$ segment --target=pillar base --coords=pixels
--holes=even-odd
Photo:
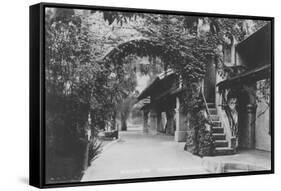
[[[186,142],[186,131],[177,131],[176,129],[174,138],[176,142]]]
[[[148,128],[143,128],[143,133],[148,133]]]
[[[148,129],[148,134],[151,135],[157,135],[158,133],[156,129]]]

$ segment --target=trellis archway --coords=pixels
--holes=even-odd
[[[159,57],[164,64],[164,69],[170,68],[174,70],[173,71],[181,76],[184,82],[183,83],[187,85],[191,82],[196,82],[200,79],[204,78],[206,71],[206,65],[208,64],[208,60],[212,57],[214,57],[214,50],[204,46],[199,48],[192,48],[194,43],[191,39],[190,47],[185,46],[177,45],[171,42],[167,42],[159,39],[139,38],[140,39],[135,39],[124,42],[118,45],[109,51],[100,61],[105,62],[107,66],[113,65],[117,71],[122,71],[122,63],[126,58],[128,56],[133,55],[141,57],[147,57],[152,58]]]
[[[164,42],[159,42],[159,41],[142,38],[143,39],[134,39],[120,44],[114,48],[101,59],[102,62],[105,62],[110,63],[116,65],[114,66],[122,65],[122,62],[127,56],[134,55],[141,57],[153,57],[151,58],[159,57],[161,60],[165,65],[165,67],[174,63],[178,62],[183,59],[180,54],[180,53],[167,47],[166,47]]]
[[[180,54],[175,51],[165,47],[164,43],[147,39],[141,38],[143,39],[136,39],[125,42],[120,44],[114,48],[109,51],[100,61],[104,63],[110,70],[110,72],[113,72],[117,74],[117,79],[123,79],[123,72],[125,69],[124,65],[125,61],[128,57],[132,55],[138,57],[148,57],[152,59],[155,58],[159,58],[163,64],[163,69],[166,70],[169,64],[171,67],[173,62],[179,62],[180,58]],[[155,62],[150,62],[151,64],[155,64]],[[110,75],[110,73],[107,74]]]

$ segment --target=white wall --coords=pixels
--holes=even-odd
[[[256,97],[257,99],[256,120],[255,134],[256,148],[262,150],[270,151],[271,149],[271,137],[269,133],[270,127],[270,113],[269,100],[270,90],[269,88],[265,88],[261,89],[261,87],[267,87],[266,84],[267,84],[265,80],[261,80],[256,83],[257,85]]]
[[[0,148],[1,153],[0,162],[0,177],[1,183],[0,188],[4,191],[26,190],[33,191],[37,189],[27,185],[28,177],[28,134],[29,124],[28,119],[29,115],[28,105],[29,88],[28,81],[28,74],[29,35],[28,6],[32,4],[40,2],[39,0],[8,0],[1,2],[1,9],[0,13],[1,25],[0,35],[1,41],[1,56],[0,85],[1,89],[0,100],[0,123],[1,121]],[[189,190],[214,190],[218,191],[227,189],[228,191],[247,190],[262,191],[276,188],[280,185],[281,173],[281,151],[280,147],[281,143],[281,129],[280,112],[276,109],[276,122],[275,126],[276,144],[276,175],[266,175],[220,178],[187,180],[144,183],[97,186],[93,187],[91,186],[77,187],[62,189],[50,189],[56,191],[66,190],[69,191],[90,191],[94,190],[105,191],[113,191],[118,190],[127,191],[160,190],[164,191]],[[167,1],[159,0],[94,0],[43,0],[47,2],[54,2],[78,4],[92,4],[108,6],[132,7],[200,12],[260,15],[276,17],[276,53],[280,52],[281,26],[281,20],[280,3],[276,0],[261,0],[251,1],[239,0],[226,2],[225,0],[198,0],[194,1],[180,0]],[[276,93],[275,108],[281,108],[281,88],[276,88]],[[281,72],[281,64],[276,64],[275,69],[277,74]],[[276,54],[276,63],[281,63],[280,54]],[[276,75],[276,83],[281,82],[281,75]]]
[[[269,151],[271,150],[271,137],[269,134],[269,127],[270,121],[268,105],[267,105],[263,102],[261,103],[257,103],[256,116],[256,128],[255,132],[256,142],[256,149],[264,150]]]

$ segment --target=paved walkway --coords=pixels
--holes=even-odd
[[[100,155],[91,165],[86,171],[81,181],[109,180],[114,179],[141,178],[148,177],[170,176],[183,175],[188,175],[208,173],[201,164],[203,160],[183,150],[183,144],[175,143],[172,136],[160,135],[151,135],[143,134],[141,130],[137,128],[133,128],[133,130],[129,130],[126,132],[120,132],[120,139],[111,144],[108,144]]]
[[[203,158],[202,165],[210,172],[215,173],[236,172],[251,171],[270,170],[271,168],[271,153],[266,151],[252,150],[245,150],[243,151],[238,151],[238,153],[231,155],[222,156],[206,157]]]

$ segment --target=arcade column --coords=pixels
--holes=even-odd
[[[157,132],[165,133],[163,132],[165,132],[165,128],[163,122],[164,118],[163,120],[162,112],[161,111],[157,111]]]
[[[143,131],[144,133],[148,133],[148,118],[149,110],[145,109],[143,111]]]
[[[245,133],[247,137],[246,141],[247,139],[246,147],[249,149],[254,149],[255,147],[255,128],[256,114],[256,110],[257,106],[253,104],[248,104],[247,107],[247,125]]]
[[[185,114],[184,116],[180,110],[180,100],[177,96],[176,101],[176,106],[175,113],[176,123],[175,140],[175,141],[180,142],[184,142],[186,141],[187,125],[185,124],[186,120]]]
[[[157,113],[156,109],[152,108],[149,111],[148,119],[149,117],[148,124],[149,128],[148,129],[148,133],[153,135],[157,134]]]

